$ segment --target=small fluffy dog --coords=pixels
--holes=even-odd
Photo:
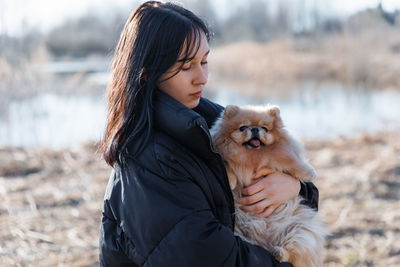
[[[211,133],[215,149],[219,152],[225,161],[229,181],[235,200],[240,198],[240,189],[251,184],[253,173],[263,168],[271,168],[277,171],[287,173],[300,180],[309,181],[316,178],[316,173],[305,157],[304,151],[298,142],[293,139],[284,128],[280,115],[279,107],[269,105],[264,107],[248,106],[244,107],[228,106],[212,128]],[[324,239],[327,234],[327,230],[319,219],[316,211],[306,206],[301,204],[302,198],[298,197],[281,205],[267,218],[259,218],[239,209],[239,204],[235,203],[235,212],[236,220],[235,233],[251,243],[259,245],[267,249],[280,261],[288,261],[296,267],[303,267],[322,266],[322,252]]]

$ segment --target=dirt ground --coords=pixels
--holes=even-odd
[[[95,143],[86,143],[60,151],[53,151],[45,149],[31,149],[0,147],[0,266],[98,266],[98,237],[103,195],[110,172],[97,152]],[[353,138],[338,138],[328,141],[310,141],[305,144],[312,163],[317,169],[319,176],[316,184],[320,191],[320,213],[324,216],[328,228],[332,234],[327,240],[324,261],[324,266],[400,266],[400,135],[396,133],[383,133]]]

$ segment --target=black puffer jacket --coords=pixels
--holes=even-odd
[[[248,243],[233,235],[234,219],[233,213],[234,205],[222,159],[213,149],[208,130],[223,108],[203,98],[195,110],[187,108],[177,101],[157,90],[154,104],[155,116],[154,121],[155,129],[141,156],[134,160],[128,156],[124,165],[115,167],[112,173],[106,190],[100,234],[100,262],[102,266],[234,266],[292,266],[288,263],[279,263],[263,248]],[[312,183],[302,185],[301,193],[310,206],[316,207],[318,200],[318,191]]]

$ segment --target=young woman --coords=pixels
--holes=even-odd
[[[113,169],[105,195],[100,237],[100,263],[104,266],[292,266],[288,263],[279,263],[263,248],[248,243],[234,235],[234,204],[222,158],[214,151],[208,130],[224,108],[202,97],[208,74],[207,59],[209,52],[209,31],[203,22],[191,12],[175,4],[150,1],[139,6],[127,21],[116,49],[112,73],[112,80],[108,90],[108,115],[105,133],[101,146],[104,158]],[[317,208],[318,192],[312,183],[302,184],[290,176],[280,173],[258,173],[254,175],[255,183],[242,191],[246,197],[241,199],[244,209],[260,216],[268,217],[279,204],[300,194],[304,197],[307,205]]]

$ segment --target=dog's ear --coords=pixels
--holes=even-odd
[[[228,105],[225,109],[223,117],[225,119],[231,118],[232,117],[238,112],[239,108],[238,106],[232,105]]]
[[[278,106],[274,105],[268,105],[268,112],[270,115],[275,117],[278,118],[280,117],[280,110]]]
[[[273,128],[282,128],[283,126],[282,120],[280,114],[280,110],[278,106],[274,105],[269,105],[267,106],[269,115],[273,117],[274,119],[267,125],[268,130],[270,130]]]

